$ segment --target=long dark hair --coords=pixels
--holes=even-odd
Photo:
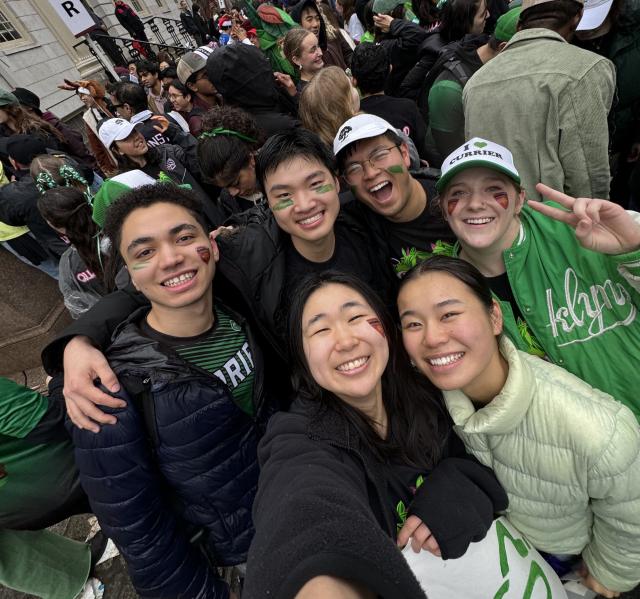
[[[45,191],[38,199],[38,209],[43,217],[55,228],[64,229],[65,233],[86,265],[96,276],[104,284],[104,275],[98,252],[98,246],[97,235],[100,229],[92,219],[92,209],[84,192],[76,187],[55,187]]]
[[[425,378],[411,368],[409,359],[399,339],[399,332],[387,310],[372,289],[353,275],[329,271],[306,278],[297,288],[291,303],[288,324],[288,338],[293,390],[297,397],[317,404],[319,413],[330,410],[336,412],[356,430],[362,444],[381,461],[399,461],[419,468],[430,469],[438,462],[450,430],[442,404],[440,392]],[[372,421],[360,411],[341,400],[334,394],[320,387],[312,376],[303,350],[302,319],[304,308],[311,294],[330,284],[344,285],[359,293],[372,308],[381,322],[389,345],[389,360],[382,377],[382,394],[388,420],[388,439],[382,439],[375,430]]]
[[[144,155],[145,160],[146,162],[145,167],[141,167],[140,164],[132,160],[129,156],[122,153],[118,150],[115,141],[111,148],[111,150],[116,160],[118,167],[118,172],[121,173],[127,172],[133,170],[139,170],[143,169],[147,166],[154,165],[159,165],[160,161],[160,154],[156,147],[150,147],[148,151]]]
[[[439,29],[440,35],[446,43],[461,40],[472,28],[475,15],[479,7],[482,0],[447,0],[440,13],[441,23]]]

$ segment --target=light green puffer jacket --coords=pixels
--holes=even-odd
[[[503,335],[499,349],[509,364],[509,375],[501,393],[477,412],[468,397],[458,390],[444,392],[446,404],[454,422],[454,428],[468,450],[484,464],[492,468],[509,496],[508,518],[539,550],[557,554],[582,554],[591,574],[607,588],[618,591],[628,591],[640,583],[640,428],[631,411],[608,395],[593,388],[562,368],[520,351]]]

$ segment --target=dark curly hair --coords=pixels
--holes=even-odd
[[[136,67],[138,74],[147,72],[151,74],[159,74],[159,62],[151,60],[144,59],[136,62]]]
[[[390,63],[386,48],[382,45],[369,43],[360,43],[353,52],[351,63],[351,68],[353,76],[357,81],[357,85],[361,92],[367,95],[384,91],[386,81],[389,75]]]
[[[259,129],[252,115],[240,108],[228,106],[211,108],[203,117],[203,125],[199,140],[197,152],[201,171],[205,180],[224,187],[236,178],[238,171],[248,165],[252,154],[256,152],[264,142],[265,136]],[[216,129],[222,129],[236,132],[255,141],[251,143],[232,134],[210,135]]]
[[[192,191],[179,187],[172,183],[157,183],[139,187],[131,190],[116,199],[107,209],[103,232],[110,239],[112,248],[107,265],[106,272],[107,283],[113,285],[117,273],[122,264],[119,250],[123,225],[130,214],[135,210],[149,207],[157,203],[168,203],[183,207],[196,219],[206,233],[210,229],[203,215],[203,206],[201,201]]]

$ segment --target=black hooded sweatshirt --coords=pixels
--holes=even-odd
[[[269,61],[265,55],[256,47],[245,44],[231,44],[218,49],[209,56],[206,67],[208,78],[222,96],[226,104],[237,106],[252,114],[261,130],[268,136],[286,131],[293,127],[297,127],[301,123],[286,112],[284,100],[276,85]]]

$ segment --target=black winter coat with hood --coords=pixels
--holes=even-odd
[[[231,44],[218,49],[209,56],[206,67],[208,78],[222,96],[226,104],[237,106],[248,112],[254,117],[259,128],[268,136],[285,131],[300,125],[299,121],[286,112],[289,105],[275,83],[269,60],[259,49],[251,45],[243,44]]]

